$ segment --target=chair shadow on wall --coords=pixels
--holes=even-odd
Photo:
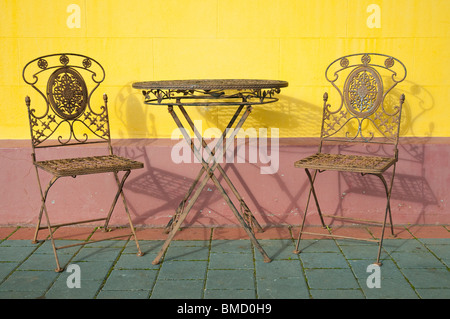
[[[403,89],[397,88],[390,93],[390,99],[387,103],[397,103],[401,94],[405,94],[406,98],[402,112],[402,117],[400,129],[399,154],[399,163],[393,186],[391,199],[399,201],[397,209],[401,210],[403,205],[409,205],[402,202],[416,203],[420,205],[420,212],[418,218],[414,221],[408,222],[411,224],[419,224],[425,222],[425,216],[428,205],[437,205],[438,201],[432,189],[425,176],[426,169],[424,161],[426,157],[426,150],[425,146],[427,142],[433,136],[434,123],[430,121],[429,130],[426,136],[416,136],[416,122],[430,110],[434,107],[434,101],[433,97],[428,90],[412,82],[406,80],[401,84]],[[340,194],[346,194],[341,197],[338,210],[342,210],[342,197],[349,193],[369,195],[384,198],[385,192],[381,184],[370,176],[364,176],[342,172],[340,175]],[[412,173],[406,173],[401,169],[402,163],[408,163],[408,167],[412,168]],[[418,114],[412,114],[412,109],[419,110]],[[374,150],[375,155],[384,150]],[[401,137],[406,135],[410,135],[407,137]]]

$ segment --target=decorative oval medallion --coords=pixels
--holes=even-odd
[[[68,120],[75,119],[84,112],[87,104],[87,90],[86,85],[82,77],[78,72],[71,68],[64,67],[59,69],[58,69],[50,76],[47,87],[47,93],[50,104],[53,110],[61,117]]]
[[[371,115],[378,107],[382,101],[383,95],[383,85],[382,80],[377,71],[370,67],[359,67],[352,71],[345,82],[344,89],[344,98],[347,106],[350,112],[359,117],[365,117]]]

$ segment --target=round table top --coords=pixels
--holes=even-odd
[[[156,89],[189,90],[230,90],[253,89],[270,89],[287,87],[289,83],[285,81],[271,80],[243,79],[195,79],[193,80],[174,80],[154,81],[136,82],[132,84],[132,88],[147,90]]]

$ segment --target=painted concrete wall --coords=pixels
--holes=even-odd
[[[420,139],[403,139],[399,149],[399,159],[392,198],[393,223],[398,224],[450,224],[449,203],[450,199],[448,190],[449,178],[447,171],[450,154],[450,144],[446,138]],[[140,139],[114,142],[116,154],[130,157],[144,163],[144,168],[132,172],[125,186],[125,192],[134,222],[138,225],[157,227],[165,226],[197,175],[200,164],[188,163],[175,164],[170,161],[172,148],[176,142],[168,139]],[[225,170],[261,225],[299,225],[305,206],[309,183],[303,170],[294,167],[293,162],[317,151],[317,139],[288,139],[279,140],[279,168],[275,174],[261,174],[261,168],[269,164],[251,162],[224,164]],[[41,203],[34,170],[30,158],[30,150],[26,141],[2,141],[0,145],[0,160],[2,167],[0,178],[0,192],[2,199],[0,210],[0,225],[17,224],[26,225],[35,224]],[[349,175],[326,172],[319,175],[316,183],[323,213],[378,220],[383,216],[386,203],[384,190],[379,179],[355,174]],[[96,176],[79,176],[75,179],[69,177],[58,180],[50,191],[47,201],[50,215],[54,222],[64,222],[69,218],[78,220],[105,216],[116,190],[113,175],[103,174]],[[237,221],[224,200],[210,180],[186,220],[186,224],[195,226],[236,225]],[[113,225],[125,225],[127,221],[122,203],[118,202],[112,221]],[[312,204],[310,224],[320,224],[316,207]],[[68,148],[63,155],[68,157],[85,155]],[[228,187],[225,187],[236,207],[240,208]],[[90,147],[89,153],[102,152],[97,147]],[[51,176],[43,174],[42,179],[45,185]],[[249,145],[245,145],[247,155],[251,152]]]

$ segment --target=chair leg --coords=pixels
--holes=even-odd
[[[114,171],[114,175],[118,188],[118,189],[112,204],[104,225],[104,231],[108,231],[108,225],[113,211],[117,202],[119,195],[123,198],[122,199],[124,205],[128,220],[134,239],[135,240],[138,252],[137,255],[139,256],[143,256],[143,254],[140,248],[135,231],[134,226],[132,222],[130,213],[129,212],[128,207],[123,191],[123,187],[126,179],[127,179],[131,172],[130,170],[127,170],[124,175],[121,181],[119,181],[118,173]]]
[[[308,176],[309,181],[310,181],[312,193],[314,197],[317,209],[318,209],[319,216],[321,220],[322,226],[323,228],[327,228],[327,226],[325,224],[322,214],[318,200],[314,187],[314,182],[317,175],[318,170],[315,170],[313,178],[311,175],[308,169],[305,169],[306,173]]]
[[[308,170],[309,169],[305,169],[306,172],[308,176],[308,178],[310,182],[310,188],[308,196],[304,214],[300,230],[297,241],[296,247],[293,253],[298,254],[300,253],[299,246],[301,238],[302,233],[303,231],[307,213],[311,197],[311,194],[313,194],[315,198],[316,203],[319,213],[323,227],[326,227],[323,219],[315,192],[314,187],[313,185],[317,174],[317,169],[315,172],[313,177],[311,179],[311,175]]]
[[[385,229],[387,219],[387,215],[389,214],[391,227],[391,233],[394,234],[393,229],[392,217],[391,213],[390,202],[391,194],[395,172],[396,165],[394,164],[392,176],[389,187],[388,187],[387,183],[385,179],[381,174],[377,175],[381,180],[382,181],[386,191],[387,199],[386,207],[383,225],[382,228],[382,233],[380,238],[379,247],[378,249],[376,265],[381,266],[382,264],[380,260],[381,251],[383,242]]]
[[[111,206],[107,216],[103,227],[103,231],[107,232],[110,219],[112,215],[112,213],[117,203],[118,197],[120,196],[124,182],[128,175],[129,175],[130,171],[127,171],[122,179],[122,182],[119,182],[118,176],[116,172],[114,172],[114,177],[118,187],[117,191],[113,200],[111,204]]]
[[[124,176],[121,189],[121,195],[125,210],[128,218],[129,224],[130,227],[134,238],[138,253],[137,252],[137,256],[142,256],[145,254],[141,251],[140,247],[136,234],[134,226],[132,222],[131,216],[129,212],[128,205],[125,196],[123,192],[123,185],[126,179],[130,173],[130,171]],[[117,173],[115,173],[115,177],[117,182],[118,182],[118,177]]]
[[[300,252],[299,247],[301,239],[301,236],[304,228],[304,224],[305,222],[308,209],[309,199],[310,201],[310,195],[308,197],[307,203],[304,214],[302,221],[302,222],[299,233],[297,240],[296,247],[294,251],[292,252],[295,254],[299,254]],[[311,190],[310,192],[309,194],[311,194]]]
[[[59,177],[54,176],[50,181],[45,191],[46,192],[42,192],[42,187],[40,182],[39,175],[36,168],[36,172],[40,191],[42,203],[38,221],[35,232],[33,243],[37,242],[38,231],[39,231],[43,212],[45,214],[46,220],[53,251],[55,257],[56,267],[55,272],[62,272],[63,270],[60,265],[57,253],[55,242],[53,235],[53,231],[48,214],[46,204],[46,199],[50,188],[56,181]]]
[[[44,193],[42,190],[42,188],[37,168],[35,167],[41,198],[41,206],[39,215],[35,230],[34,239],[33,237],[32,243],[34,244],[38,243],[37,236],[38,238],[38,233],[41,228],[41,223],[43,212],[45,207],[45,203],[49,189],[55,183],[58,178],[54,177],[49,183]]]

